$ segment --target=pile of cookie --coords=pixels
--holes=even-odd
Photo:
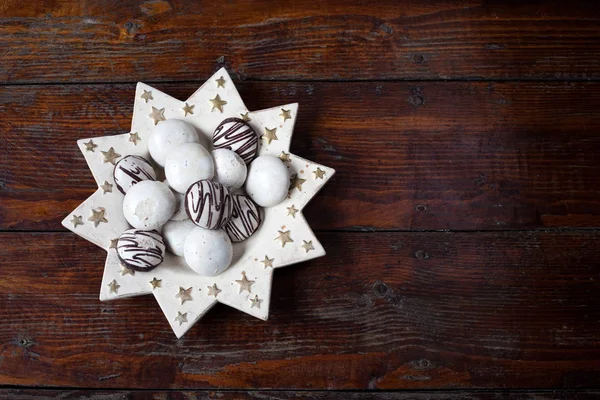
[[[275,206],[286,198],[289,186],[289,174],[285,165],[278,157],[267,155],[257,157],[259,137],[249,124],[238,118],[227,118],[218,125],[213,134],[211,143],[190,124],[178,119],[165,120],[156,126],[150,136],[148,148],[152,160],[134,155],[125,156],[115,166],[113,176],[117,189],[124,194],[123,213],[131,228],[122,233],[117,243],[117,253],[122,264],[135,271],[149,271],[161,264],[167,251],[184,258],[187,265],[198,274],[205,276],[215,276],[226,270],[232,262],[234,242],[246,240],[259,228],[262,220],[262,208]]]

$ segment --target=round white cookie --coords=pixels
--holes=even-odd
[[[242,187],[247,177],[247,167],[243,159],[238,154],[231,150],[225,149],[217,149],[212,152],[215,168],[214,180],[224,185],[232,191],[234,191]]]
[[[175,208],[175,197],[169,187],[165,184],[159,181],[141,181],[129,189],[126,194],[123,203],[123,212],[125,217],[129,224],[138,229],[149,230],[159,230],[171,217]]]
[[[191,220],[187,219],[182,221],[177,221],[173,220],[167,221],[163,227],[162,236],[169,251],[178,256],[184,256],[184,247],[185,241],[188,235],[196,226]]]
[[[201,276],[215,276],[220,274],[228,268],[233,258],[233,249],[232,244],[227,234],[222,230],[208,230],[200,227],[196,227],[187,235],[184,246],[184,254],[185,260],[189,267]]]
[[[165,162],[165,175],[171,187],[180,193],[185,194],[190,185],[200,180],[207,179],[212,179],[214,174],[214,164],[210,153],[201,145],[197,143],[186,143],[176,147],[169,152]]]
[[[200,143],[200,138],[194,127],[188,123],[177,119],[168,119],[155,126],[149,138],[148,147],[150,154],[156,163],[163,167],[165,166],[166,158],[170,151],[176,147],[184,143]]]
[[[271,207],[277,205],[287,197],[290,181],[288,170],[282,161],[277,157],[270,155],[264,155],[255,159],[250,165],[246,182],[245,187],[247,193],[254,202],[263,207]]]
[[[171,188],[171,190],[175,197],[176,201],[175,210],[170,220],[181,221],[189,218],[187,215],[185,205],[185,196]],[[164,180],[163,182],[168,185],[168,180]]]

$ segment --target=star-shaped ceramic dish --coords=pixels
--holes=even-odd
[[[62,221],[63,225],[78,235],[106,250],[107,254],[99,299],[103,301],[148,294],[154,295],[177,337],[180,337],[216,303],[222,303],[264,320],[268,319],[273,269],[324,256],[325,251],[303,216],[302,209],[333,175],[334,170],[291,154],[289,149],[298,109],[297,103],[256,111],[247,109],[226,70],[222,68],[185,101],[181,101],[140,82],[137,86],[130,133],[78,140],[78,144],[98,185],[98,190],[87,199]],[[261,227],[246,241],[234,244],[233,262],[225,272],[215,277],[202,277],[193,272],[181,258],[168,253],[160,266],[149,272],[134,272],[120,265],[115,248],[116,240],[129,226],[122,213],[123,195],[117,190],[113,180],[113,165],[125,155],[138,155],[149,159],[148,138],[154,126],[166,119],[181,119],[193,125],[211,144],[213,131],[222,119],[236,117],[246,120],[260,136],[259,156],[267,154],[277,156],[287,165],[292,178],[288,198],[276,206],[263,209],[264,217]]]

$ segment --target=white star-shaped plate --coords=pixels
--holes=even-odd
[[[222,68],[185,101],[180,101],[145,84],[137,83],[131,133],[83,139],[77,142],[99,187],[94,193],[62,221],[63,226],[108,251],[99,298],[103,301],[148,294],[154,295],[177,337],[181,336],[213,306],[218,302],[228,305],[263,320],[268,319],[273,269],[324,256],[325,251],[303,216],[302,210],[307,203],[336,172],[332,169],[288,153],[298,109],[297,103],[256,111],[248,111],[226,70]],[[290,176],[298,176],[288,198],[276,206],[264,209],[262,226],[248,240],[234,244],[233,264],[223,273],[215,277],[200,277],[188,267],[183,259],[168,253],[163,263],[152,271],[135,273],[122,267],[112,244],[129,226],[122,212],[123,195],[117,190],[113,180],[113,164],[126,155],[138,155],[149,159],[148,139],[156,123],[160,124],[160,114],[166,119],[180,119],[192,124],[205,139],[208,146],[212,143],[212,133],[223,119],[231,117],[245,118],[259,135],[275,129],[276,140],[260,139],[259,155],[269,154],[280,157],[289,168]],[[218,96],[225,103],[221,111],[210,102]],[[178,296],[179,292],[191,288],[191,296]],[[253,283],[241,285],[244,276]],[[293,242],[280,240],[286,234]],[[209,290],[215,284],[218,290]]]

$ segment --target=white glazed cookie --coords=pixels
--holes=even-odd
[[[171,188],[171,190],[175,197],[176,202],[175,206],[175,210],[170,220],[181,221],[189,218],[188,217],[185,208],[185,196]],[[162,182],[170,186],[167,179]]]
[[[233,254],[233,250],[231,242],[226,233],[222,230],[209,230],[199,227],[195,227],[187,236],[184,246],[184,254],[185,260],[190,268],[200,275],[205,276],[215,276],[220,274],[228,268],[232,260]]]
[[[242,158],[236,153],[230,150],[224,149],[217,149],[212,152],[215,168],[214,180],[224,185],[233,192],[242,187],[247,177],[247,168]]]
[[[184,244],[187,236],[196,226],[191,220],[187,219],[186,220],[180,221],[170,220],[163,226],[162,235],[168,250],[172,253],[178,256],[184,256]]]
[[[171,217],[175,209],[175,197],[168,186],[162,182],[158,181],[142,181],[130,188],[125,197],[123,203],[123,213],[128,223],[138,229],[150,230],[154,229],[159,230]]]
[[[283,201],[287,196],[290,183],[288,170],[282,161],[277,157],[269,155],[264,155],[255,159],[250,165],[245,186],[247,193],[255,203],[263,207],[271,207],[276,205]]]
[[[150,154],[156,163],[163,167],[165,166],[166,157],[172,149],[184,143],[200,143],[199,136],[194,127],[186,122],[176,119],[168,119],[163,121],[154,128],[149,138],[148,147]]]
[[[201,145],[197,143],[186,143],[178,146],[169,152],[165,162],[165,175],[171,187],[180,193],[185,194],[190,185],[200,180],[207,179],[212,179],[214,174],[214,164],[210,153]]]

